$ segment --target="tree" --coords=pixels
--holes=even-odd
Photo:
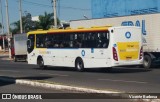
[[[22,17],[22,21],[23,29],[24,33],[29,32],[27,31],[38,29],[42,29],[46,30],[50,28],[54,25],[54,17],[53,13],[49,13],[45,12],[44,15],[40,15],[39,17],[39,21],[32,21],[31,19],[31,15],[32,14],[28,13],[24,16]],[[20,20],[17,21],[12,23],[11,26],[12,24],[11,30],[12,34],[20,33]],[[57,23],[59,26],[60,22],[59,19],[57,17]]]
[[[50,27],[54,25],[54,14],[53,13],[49,13],[45,12],[44,15],[40,15],[39,18],[39,28],[42,29],[46,30],[50,28],[52,28]],[[59,19],[57,17],[57,23],[59,26],[60,22]]]
[[[26,15],[22,17],[22,22],[23,28],[22,28],[24,33],[25,33],[31,30],[37,29],[38,25],[39,24],[35,21],[32,21],[31,19],[31,15],[32,14],[28,13]],[[17,21],[12,23],[11,26],[12,26],[11,29],[12,34],[20,33],[20,20]]]
[[[10,29],[12,33],[13,34],[20,33],[20,21],[17,21],[11,24],[12,26],[13,24],[13,28],[10,28]]]

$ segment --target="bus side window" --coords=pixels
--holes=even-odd
[[[105,33],[107,34],[107,39],[106,43],[107,41],[107,46],[106,46],[108,49],[109,43],[110,37],[109,39],[110,35],[109,37],[109,32]]]
[[[73,48],[73,41],[70,41],[69,43],[69,47],[72,48]]]
[[[91,35],[92,37],[91,33],[86,33],[86,38],[85,43],[87,48],[90,48],[92,43],[91,40]]]
[[[82,34],[78,33],[80,34],[75,34],[76,38],[75,36],[74,44],[74,47],[77,48],[82,48]]]
[[[97,33],[97,48],[101,48],[102,46],[102,44],[101,33]]]
[[[36,47],[39,48],[40,46],[40,42],[39,44],[40,40],[38,36],[37,34],[36,36]]]
[[[58,34],[55,34],[54,37],[55,37],[54,42],[54,48],[59,48],[59,39],[60,39]]]
[[[39,48],[45,48],[46,47],[45,44],[45,40],[46,36],[43,34],[38,34],[40,35],[36,35],[36,47]]]
[[[52,35],[46,35],[45,42],[45,46],[48,48],[52,48]]]
[[[97,40],[96,33],[94,32],[92,32],[91,39],[91,46],[92,48],[96,48],[97,47],[96,44],[96,38]]]
[[[80,48],[86,48],[87,46],[86,47],[87,42],[86,44],[87,38],[86,39],[87,35],[86,37],[87,34],[85,33],[79,33],[78,40],[79,38]]]
[[[104,48],[108,48],[109,42],[109,36],[108,32],[103,32],[102,35],[102,39],[101,37],[102,41],[102,47]]]
[[[71,48],[75,47],[74,46],[75,34],[70,34],[70,37],[69,46]]]
[[[71,34],[64,34],[64,38],[63,45],[64,43],[64,48],[69,48],[70,46],[69,47],[70,40],[70,36],[69,35]]]
[[[96,35],[98,36],[97,41],[97,47],[100,48],[108,48],[109,42],[109,32],[100,32]]]
[[[106,43],[107,40],[106,33],[104,32],[102,33],[101,34],[102,46],[104,48],[106,48],[107,43],[106,45],[107,41]]]
[[[41,35],[36,35],[36,46],[37,48],[41,48]]]

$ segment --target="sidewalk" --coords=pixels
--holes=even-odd
[[[3,52],[5,51],[0,51],[0,60],[13,60],[9,58],[9,52],[7,51]]]
[[[2,55],[8,55],[10,53],[7,51],[2,51],[1,49],[0,53],[0,57]]]

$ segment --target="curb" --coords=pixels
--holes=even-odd
[[[12,60],[11,57],[10,59],[8,55],[0,55],[0,60]]]
[[[28,85],[36,87],[50,88],[58,90],[65,90],[74,91],[88,93],[114,93],[112,94],[117,93],[121,93],[117,91],[118,92],[114,91],[100,90],[88,88],[77,87],[64,85],[57,84],[53,84],[40,82],[26,80],[22,80],[16,79],[18,80],[6,78],[0,78],[1,81],[5,82],[9,82],[22,85]]]
[[[11,61],[13,59],[7,58],[0,58],[0,60],[4,60]]]

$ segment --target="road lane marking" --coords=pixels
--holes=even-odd
[[[68,77],[69,75],[56,74],[48,73],[41,73],[39,74],[48,75],[57,76],[64,77]]]
[[[2,72],[10,72],[19,73],[21,71],[9,70],[0,70]]]
[[[109,81],[120,82],[133,83],[138,83],[145,84],[149,82],[147,82],[135,81],[130,81],[122,80],[118,80],[106,79],[99,79],[97,80],[104,81]]]

